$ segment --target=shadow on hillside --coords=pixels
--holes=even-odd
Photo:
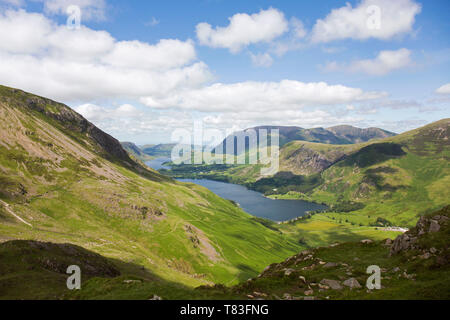
[[[351,166],[356,164],[358,167],[363,168],[371,166],[380,163],[384,162],[390,159],[400,157],[406,155],[402,148],[401,144],[391,143],[375,143],[362,148],[357,152],[351,155],[336,165],[339,166]]]
[[[23,299],[36,300],[85,299],[151,299],[155,294],[166,299],[195,299],[193,289],[180,284],[163,279],[142,266],[112,258],[106,258],[94,252],[72,244],[60,244],[27,240],[12,240],[0,244],[0,299],[17,300]],[[70,265],[78,265],[81,270],[81,290],[68,290],[67,285],[67,278],[72,275],[65,272]]]

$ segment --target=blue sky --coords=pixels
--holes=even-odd
[[[399,133],[449,116],[450,88],[450,1],[379,0],[345,1],[241,1],[210,0],[185,1],[0,0],[0,56],[0,83],[16,87],[65,102],[104,130],[121,140],[129,140],[139,144],[169,142],[171,133],[178,128],[191,128],[193,120],[202,120],[205,126],[221,129],[238,129],[261,124],[292,125],[311,127],[349,124],[361,127],[376,126]],[[78,5],[82,13],[80,27],[68,30],[66,9],[70,5]],[[379,16],[373,11],[367,12],[369,5],[379,9]]]

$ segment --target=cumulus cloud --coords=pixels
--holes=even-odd
[[[116,43],[112,51],[105,56],[103,61],[116,66],[125,67],[156,69],[167,69],[176,67],[180,67],[196,59],[196,54],[195,47],[191,41],[182,42],[178,40],[168,39],[164,39],[159,41],[156,45],[151,45],[138,41],[123,41]]]
[[[102,121],[106,119],[110,119],[111,120],[115,119],[130,118],[138,118],[142,116],[141,112],[133,106],[129,104],[124,104],[116,108],[108,108],[100,106],[93,104],[83,104],[74,108],[75,110],[89,120],[95,122]]]
[[[348,87],[340,85],[330,85],[324,82],[307,83],[291,80],[283,80],[279,82],[254,82],[250,81],[231,84],[216,83],[212,85],[198,89],[180,91],[176,94],[159,99],[154,97],[146,97],[141,99],[142,104],[155,108],[175,108],[213,112],[217,111],[228,112],[237,112],[254,111],[260,113],[271,111],[288,110],[295,110],[310,105],[333,105],[379,98],[387,95],[382,92],[366,92],[361,89]]]
[[[282,12],[274,8],[270,8],[266,10],[262,10],[258,13],[250,15],[243,13],[236,14],[229,18],[230,24],[225,27],[213,27],[206,22],[200,23],[196,26],[196,33],[200,44],[215,48],[226,48],[235,54],[243,48],[251,44],[262,42],[268,42],[280,36],[288,30],[288,24]]]
[[[324,67],[325,71],[337,71],[360,72],[378,76],[387,74],[395,70],[407,67],[413,65],[410,57],[411,51],[407,49],[403,48],[402,49],[391,51],[388,50],[380,52],[375,59],[359,60],[354,61],[349,64],[340,64],[334,61],[329,63]]]
[[[254,66],[261,67],[270,67],[273,63],[273,59],[270,54],[266,53],[262,53],[256,54],[250,53],[251,59]]]
[[[98,98],[137,97],[151,95],[164,95],[173,90],[196,87],[210,80],[211,75],[205,63],[196,60],[195,45],[190,40],[184,41],[169,39],[164,39],[155,44],[150,44],[138,41],[118,41],[105,31],[96,31],[83,26],[79,29],[70,30],[63,25],[58,25],[41,14],[30,13],[20,10],[8,10],[0,14],[0,80],[3,84],[19,88],[63,101],[85,101]]]
[[[290,26],[292,30],[295,37],[298,38],[304,38],[307,34],[307,30],[306,30],[302,21],[295,17],[293,17],[290,21]]]
[[[44,11],[48,14],[57,14],[66,15],[67,13],[66,11],[68,7],[74,5],[78,6],[81,10],[82,15],[82,19],[87,20],[104,20],[106,17],[106,4],[105,0],[33,0],[44,3]]]
[[[17,6],[21,6],[25,3],[24,2],[23,0],[0,0],[0,4],[3,3],[8,5]]]
[[[435,92],[439,94],[450,94],[450,83],[446,83],[448,84],[443,85],[437,89],[436,90]]]
[[[348,3],[343,7],[337,9],[333,9],[324,19],[317,20],[313,28],[311,38],[312,42],[318,43],[351,38],[352,39],[362,40],[372,38],[386,40],[398,35],[412,31],[413,25],[415,21],[415,16],[421,12],[421,6],[413,0],[364,0],[354,7]]]

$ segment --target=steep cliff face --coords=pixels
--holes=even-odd
[[[312,143],[300,141],[293,141],[281,148],[281,153],[280,162],[282,170],[290,171],[295,174],[304,175],[308,175],[321,172],[335,163],[343,159],[357,149],[357,145],[345,145],[341,146],[337,145],[331,145]]]
[[[0,86],[0,102],[26,112],[35,112],[41,115],[44,120],[50,119],[54,121],[53,125],[56,124],[58,128],[79,142],[90,144],[95,150],[98,153],[110,160],[118,160],[130,166],[135,165],[117,139],[102,131],[79,114],[64,104],[58,103],[49,99],[30,94],[17,89]]]

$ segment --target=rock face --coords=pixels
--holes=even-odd
[[[421,249],[418,243],[419,239],[424,236],[428,234],[439,232],[442,228],[447,226],[450,219],[445,215],[440,214],[432,217],[422,216],[417,223],[416,227],[401,235],[396,238],[393,243],[390,250],[390,254],[391,256],[399,253],[405,251],[416,249]],[[442,209],[442,212],[450,212],[450,206],[445,207],[447,208]],[[436,250],[435,247],[431,249]]]
[[[289,168],[293,173],[298,174],[311,174],[323,171],[324,170],[336,162],[344,158],[345,154],[342,150],[337,149],[331,153],[331,151],[326,154],[322,154],[315,150],[310,149],[305,145],[299,143],[298,149],[285,158],[283,162],[283,167]]]
[[[133,162],[130,158],[127,153],[122,147],[119,141],[98,128],[79,114],[67,106],[49,99],[30,94],[16,89],[8,88],[14,95],[3,97],[5,101],[12,105],[19,106],[29,110],[36,111],[54,120],[59,124],[60,128],[66,131],[70,136],[74,137],[79,133],[81,137],[85,136],[91,138],[98,148],[107,156],[133,164]]]

